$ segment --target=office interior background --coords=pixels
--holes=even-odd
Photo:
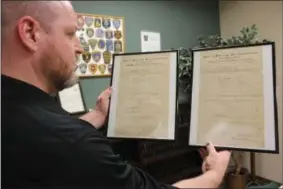
[[[282,14],[283,2],[279,1],[223,1],[213,0],[207,1],[191,0],[189,1],[72,1],[76,13],[98,14],[124,17],[125,25],[125,52],[137,52],[141,51],[140,38],[140,30],[147,30],[161,32],[161,49],[180,48],[178,47],[192,48],[197,42],[197,37],[201,35],[213,35],[217,34],[226,37],[230,37],[234,35],[238,35],[241,28],[255,24],[259,27],[260,37],[269,39],[275,41],[276,45],[276,57],[277,95],[279,126],[279,135],[280,155],[264,154],[256,154],[256,175],[276,182],[283,183],[282,164],[283,159],[282,122],[282,39],[282,28],[283,18]],[[83,96],[88,110],[94,106],[96,99],[100,92],[108,86],[110,81],[109,77],[94,78],[85,78],[81,79]],[[245,153],[244,160],[244,166],[249,169],[250,166],[249,153]]]

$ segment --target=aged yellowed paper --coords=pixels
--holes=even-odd
[[[78,83],[73,86],[69,88],[63,90],[59,92],[59,96],[61,105],[63,109],[70,113],[76,113],[85,111],[84,103],[83,100],[79,84]]]
[[[197,124],[197,144],[204,144],[209,141],[213,142],[215,145],[224,146],[252,148],[264,148],[264,103],[262,53],[262,46],[255,46],[253,47],[225,49],[200,52],[199,82]]]
[[[172,70],[172,53],[155,53],[151,54],[144,54],[121,56],[119,57],[119,62],[115,63],[115,70],[118,76],[114,79],[118,82],[114,85],[117,93],[113,102],[112,109],[114,113],[109,115],[114,119],[115,117],[115,126],[111,135],[117,137],[164,139],[168,139],[172,134],[168,128],[172,122],[170,121],[170,117],[172,118],[171,112],[175,112],[175,108],[170,106],[170,94],[176,94],[176,87],[172,91],[172,86],[170,86],[170,82]],[[172,80],[176,82],[176,77]],[[176,55],[174,60],[176,64]],[[175,68],[173,72],[177,72]]]

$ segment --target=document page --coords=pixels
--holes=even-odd
[[[168,127],[172,126],[169,118],[171,117],[170,112],[175,112],[175,108],[170,111],[170,92],[176,93],[176,91],[170,91],[170,69],[171,65],[170,53],[154,53],[152,54],[133,55],[121,56],[120,64],[115,64],[115,69],[119,71],[119,78],[117,78],[117,93],[115,116],[115,125],[114,132],[116,137],[145,138],[153,138],[157,139],[162,138],[166,139],[170,135]]]
[[[141,46],[142,52],[155,51],[160,51],[161,49],[161,40],[160,33],[156,32],[145,31],[141,31]]]
[[[70,113],[75,113],[85,111],[85,109],[82,98],[80,89],[79,84],[77,84],[69,88],[65,89],[60,92],[59,93],[60,101],[62,108],[69,112]]]
[[[225,49],[200,52],[199,83],[197,123],[197,143],[204,144],[211,140],[215,145],[233,147],[241,146],[247,148],[264,148],[264,101],[262,63],[262,47],[256,46],[252,47]]]

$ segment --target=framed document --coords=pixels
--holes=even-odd
[[[71,114],[75,114],[84,113],[86,112],[86,107],[82,94],[80,82],[69,88],[67,88],[59,92],[57,96],[62,108]]]
[[[203,146],[210,141],[218,147],[228,149],[259,152],[278,153],[279,151],[277,112],[275,84],[275,44],[272,42],[268,43],[241,46],[225,47],[193,50],[193,67],[191,117],[189,131],[189,146]]]
[[[115,54],[113,57],[113,70],[111,78],[112,93],[110,103],[108,120],[107,137],[112,138],[126,138],[152,140],[175,140],[176,108],[177,104],[178,70],[178,50],[172,51],[150,52]]]

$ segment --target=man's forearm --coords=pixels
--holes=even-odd
[[[96,114],[94,110],[91,111],[81,116],[80,119],[81,119],[88,122],[94,126],[94,127],[98,129],[97,125],[96,124],[97,115]]]
[[[212,171],[208,171],[200,176],[190,179],[183,180],[178,182],[172,185],[178,188],[217,188],[221,184],[223,177],[222,175],[218,175],[214,172]]]

